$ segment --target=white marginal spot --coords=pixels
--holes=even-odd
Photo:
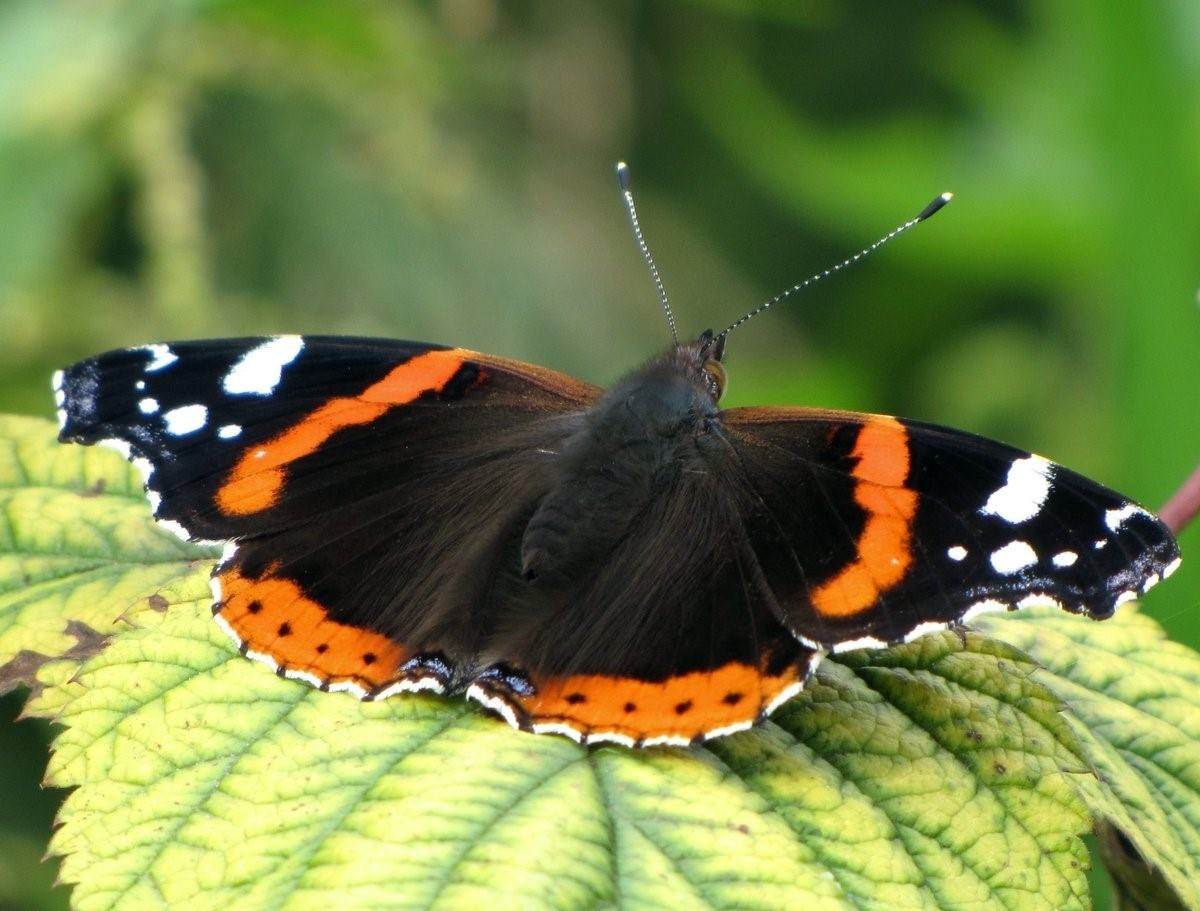
[[[176,521],[168,519],[157,519],[157,524],[183,541],[188,542],[193,540],[190,534],[181,524]]]
[[[294,360],[303,348],[303,338],[294,334],[271,339],[245,353],[232,367],[223,379],[223,389],[230,394],[270,395],[280,381],[283,368]]]
[[[921,623],[908,632],[903,638],[905,642],[910,642],[924,635],[931,633],[944,631],[947,627],[947,624],[934,621],[930,621]]]
[[[1063,568],[1068,568],[1076,563],[1078,556],[1075,552],[1067,550],[1056,554],[1052,558],[1052,562],[1056,567]]]
[[[153,464],[146,458],[134,456],[130,460],[131,464],[138,470],[143,480],[143,484],[147,484],[154,471]]]
[[[222,598],[222,590],[220,578],[215,574],[210,577],[210,590],[213,600],[214,606],[220,606]],[[227,622],[218,613],[214,617],[223,628],[232,629]],[[237,643],[240,645],[240,638]]]
[[[155,398],[148,397],[140,400],[138,403],[139,410],[144,414],[150,415],[156,413],[159,409],[159,404]]]
[[[1168,578],[1176,572],[1182,563],[1182,557],[1178,557],[1167,565],[1162,572],[1162,578],[1164,579]]]
[[[478,702],[499,714],[514,728],[520,729],[521,726],[511,706],[501,698],[493,696],[476,684],[471,684],[465,693],[466,697]],[[572,739],[579,740],[581,736],[578,732],[574,732]]]
[[[753,721],[747,720],[748,721],[737,722],[705,732],[703,735],[703,740],[709,740],[750,729],[753,725]]]
[[[238,544],[234,541],[228,541],[224,543],[222,556],[217,568],[221,568],[228,564],[236,553],[238,549]]]
[[[1107,544],[1107,539],[1099,539],[1094,542],[1094,547],[1096,550],[1100,550],[1104,549]]]
[[[213,617],[217,624],[229,637],[238,648],[240,650],[243,641],[230,624],[219,613]]]
[[[132,452],[131,445],[126,441],[114,438],[112,439],[105,439],[98,441],[97,445],[106,448],[111,449],[119,453],[128,460],[132,458]]]
[[[1036,607],[1051,607],[1060,609],[1064,608],[1061,602],[1048,594],[1042,593],[1032,593],[1019,600],[1016,606],[1020,609]]]
[[[878,649],[882,649],[887,648],[887,643],[880,639],[873,637],[868,636],[833,644],[829,649],[834,653],[839,653],[863,648]]]
[[[273,671],[279,671],[279,664],[271,655],[264,653],[251,650],[247,650],[244,654],[248,658],[266,665]]]
[[[147,373],[159,371],[178,360],[178,358],[167,345],[163,344],[144,345],[142,349],[151,355],[151,359],[144,369]]]
[[[401,692],[417,692],[426,691],[440,694],[444,692],[444,685],[434,677],[422,677],[415,679],[403,679],[391,684],[377,692],[374,698],[376,701],[384,699]]]
[[[1113,605],[1114,609],[1126,603],[1136,600],[1137,596],[1137,593],[1133,591],[1124,591],[1117,595]]]
[[[591,744],[603,742],[608,742],[631,748],[636,746],[636,740],[629,736],[616,731],[598,731],[587,734],[587,743]]]
[[[145,380],[138,380],[135,384],[136,391],[144,391],[146,387]]]
[[[59,428],[61,431],[65,426],[68,419],[68,415],[65,409],[59,407],[56,411],[56,416]]]
[[[1053,465],[1041,456],[1031,455],[1013,461],[1007,474],[1005,485],[992,493],[980,511],[984,515],[995,515],[1012,524],[1022,523],[1037,515],[1050,491]]]
[[[800,692],[804,686],[804,681],[796,681],[786,687],[771,700],[764,709],[765,715],[770,715],[777,709]],[[810,665],[810,672],[815,669],[815,665]]]
[[[181,436],[197,431],[206,424],[208,413],[207,409],[204,405],[194,404],[175,408],[163,414],[167,432],[175,436]]]
[[[669,746],[687,747],[691,745],[691,741],[689,738],[675,735],[664,735],[642,739],[642,747]]]
[[[542,734],[560,734],[578,743],[585,742],[584,734],[567,724],[555,722],[546,722],[531,725],[530,729],[533,733]],[[593,735],[589,733],[586,739],[601,738],[603,734]]]
[[[1105,511],[1105,523],[1110,530],[1114,532],[1118,532],[1126,521],[1130,518],[1136,515],[1149,515],[1146,510],[1134,503],[1127,503],[1118,509],[1113,509]]]
[[[1020,540],[1015,540],[993,552],[990,558],[991,563],[996,572],[1006,575],[1014,574],[1036,563],[1038,558],[1036,553],[1028,543]]]
[[[947,551],[947,556],[952,560],[959,562],[966,558],[968,552],[966,548],[960,545],[951,546]]]
[[[242,426],[235,424],[227,424],[219,426],[217,433],[219,438],[224,439],[233,439],[240,435],[242,431]]]
[[[65,375],[63,370],[59,369],[60,370],[55,370],[52,376],[52,389],[56,392],[62,391]]]
[[[369,693],[364,688],[350,680],[342,680],[330,684],[327,688],[329,692],[347,692],[361,700],[365,700]],[[274,665],[274,660],[270,658],[270,663]],[[253,653],[248,652],[247,655],[251,657]]]
[[[1152,573],[1143,584],[1142,588],[1142,592],[1145,593],[1152,589],[1160,580],[1160,576],[1156,573]]]
[[[285,669],[284,673],[284,677],[306,683],[314,687],[319,688],[325,684],[323,679],[307,671],[290,669]]]
[[[161,496],[157,491],[151,490],[147,490],[146,493],[147,499],[151,507],[152,515],[157,515],[159,507],[161,504]]]
[[[964,613],[959,622],[965,624],[976,617],[986,613],[999,612],[1007,612],[1009,608],[1009,604],[993,599],[987,599],[971,605]]]

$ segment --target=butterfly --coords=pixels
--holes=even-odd
[[[185,539],[226,545],[212,578],[214,618],[244,653],[286,677],[371,700],[412,691],[467,695],[522,730],[632,746],[685,745],[749,728],[800,691],[826,653],[887,646],[967,622],[981,612],[1048,604],[1101,620],[1180,565],[1173,536],[1155,516],[1126,498],[1037,455],[964,432],[888,416],[798,407],[721,408],[727,333],[804,282],[725,329],[674,345],[606,390],[541,367],[464,349],[410,341],[291,335],[147,345],[100,354],[58,372],[54,379],[62,441],[115,446],[142,469],[156,520]],[[640,248],[660,289],[623,171],[622,190]],[[946,195],[871,248],[938,211]]]

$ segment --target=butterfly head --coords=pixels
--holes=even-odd
[[[703,332],[693,347],[695,350],[694,359],[699,369],[700,377],[708,388],[714,403],[719,401],[726,387],[726,372],[722,362],[725,345],[725,335],[718,336],[710,329]]]

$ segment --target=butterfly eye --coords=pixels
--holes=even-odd
[[[718,360],[710,359],[705,362],[703,369],[709,381],[710,390],[713,395],[714,401],[719,401],[725,391],[726,385],[726,373],[722,364]]]

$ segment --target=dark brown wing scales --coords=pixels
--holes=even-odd
[[[750,408],[727,411],[723,420],[736,455],[739,482],[750,494],[743,516],[786,623],[802,641],[837,650],[897,642],[987,611],[1051,604],[1099,618],[1156,583],[1178,565],[1178,551],[1170,532],[1150,513],[1112,491],[1040,457],[966,433],[888,417],[811,410]]]

